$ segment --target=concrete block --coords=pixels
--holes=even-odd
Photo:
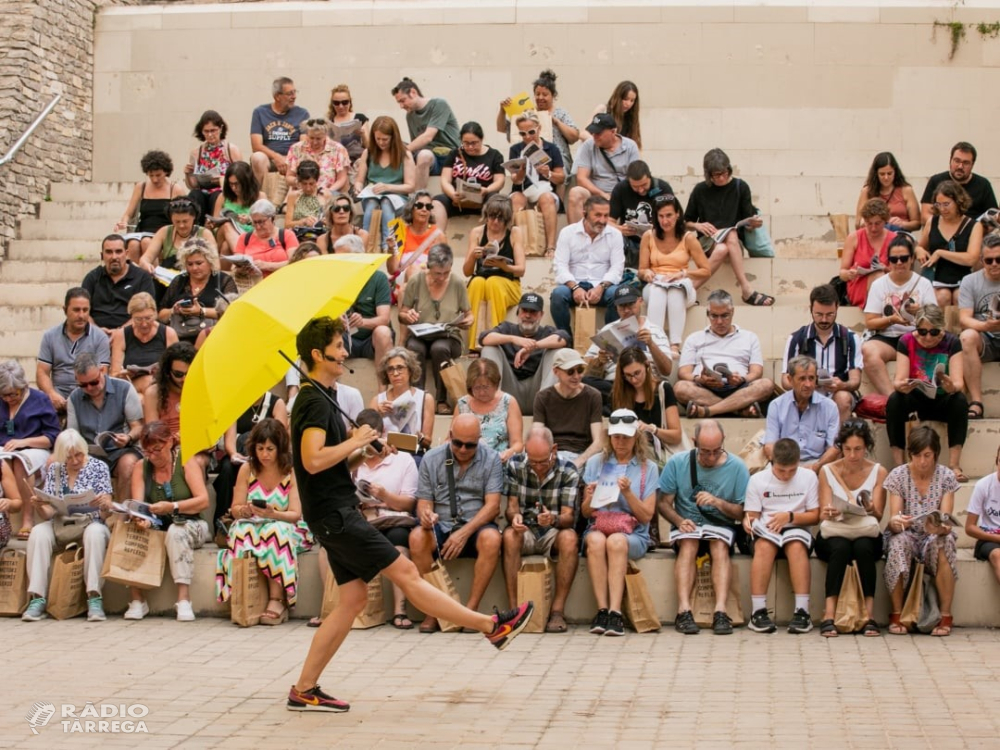
[[[326,8],[312,4],[302,10],[302,22],[304,27],[329,27],[340,29],[348,27],[369,26],[373,24],[373,12],[371,0],[342,0],[333,7]]]
[[[106,34],[116,32],[130,32],[142,29],[161,29],[162,15],[159,9],[150,7],[142,8],[119,6],[121,7],[105,7],[96,15],[95,24],[95,47]]]
[[[21,307],[47,306],[51,305],[62,307],[67,289],[67,285],[63,283],[41,283],[28,285],[17,283],[0,283],[0,299],[7,305]],[[0,345],[0,351],[11,353],[6,347]],[[40,337],[35,343],[34,351],[37,352],[37,346],[40,341]]]
[[[69,240],[12,240],[8,249],[7,262],[28,261],[70,261],[89,260],[92,266],[98,264],[100,257],[100,245],[91,241]]]
[[[606,25],[633,25],[660,24],[663,3],[658,0],[606,0],[598,5],[591,5],[588,9],[588,23]],[[676,23],[680,23],[679,19],[674,19]]]
[[[702,47],[700,59],[706,61],[716,60],[719,53],[723,52],[728,65],[745,66],[754,66],[762,64],[809,66],[813,65],[813,28],[811,24],[775,23],[768,21],[761,23],[741,21],[737,16],[736,22],[729,24],[712,24],[705,29],[706,44]]]
[[[123,200],[127,201],[134,187],[134,182],[95,182],[61,182],[53,183],[50,190],[52,202],[99,202]]]
[[[808,20],[808,10],[805,6],[799,7],[775,6],[756,6],[736,4],[734,10],[734,19],[737,23],[746,24],[779,24],[802,23]]]
[[[4,320],[5,328],[12,330],[39,331],[39,343],[40,345],[41,333],[65,320],[65,316],[61,308],[57,306],[35,306],[29,307],[0,304],[0,320]]]
[[[631,22],[627,24],[613,24],[603,27],[605,33],[610,33],[613,37],[614,53],[614,63],[627,68],[632,67],[689,64],[692,59],[696,59],[704,45],[701,24],[673,24],[670,28],[670,43],[663,44],[664,29],[660,24],[652,24],[641,25]],[[670,90],[660,88],[646,89],[640,88],[640,92],[647,90],[658,91],[666,104],[674,97]]]
[[[663,4],[661,12],[664,24],[685,23],[701,23],[707,26],[719,23],[730,23],[735,19],[734,6],[730,4],[706,5],[699,5],[693,4],[683,5]]]
[[[73,262],[61,261],[52,262],[46,261],[34,262],[7,260],[0,263],[0,283],[16,283],[27,285],[42,283],[64,282],[67,289],[80,283],[87,272],[96,265],[93,261],[77,261]]]
[[[589,10],[586,5],[568,0],[518,0],[516,10],[516,24],[558,24],[562,23],[583,24],[588,21]]]
[[[26,219],[21,222],[21,238],[26,240],[31,239],[62,239],[93,240],[98,241],[109,233],[113,228],[114,223],[104,219],[80,219],[66,220]]]
[[[117,202],[92,200],[90,201],[43,201],[40,205],[39,218],[45,220],[56,220],[99,219],[114,223],[121,215],[121,207]]]
[[[201,7],[195,6],[182,9],[170,7],[166,8],[161,18],[161,29],[215,29],[229,31],[232,27],[232,13],[227,10],[223,11],[217,4],[210,7]]]
[[[252,6],[233,6],[233,11],[231,15],[231,25],[232,29],[245,28],[257,28],[266,29],[289,28],[296,29],[302,27],[302,10],[291,3],[290,7],[272,6],[272,9],[261,11],[251,10]]]
[[[129,68],[132,51],[132,30],[119,32],[106,32],[98,35],[94,48],[94,73],[115,73]]]
[[[121,110],[121,78],[120,73],[116,72],[107,73],[95,72],[94,77],[94,110],[100,112],[116,112]]]
[[[724,141],[723,132],[724,110],[713,108],[682,108],[670,107],[669,102],[666,106],[653,109],[646,114],[647,110],[643,109],[643,119],[648,129],[644,134],[644,151],[657,148],[670,149],[676,142],[678,133],[686,133],[690,148],[702,150],[702,154]],[[674,188],[678,190],[678,181],[668,178]]]
[[[848,23],[852,24],[860,24],[879,23],[879,9],[875,7],[849,7],[841,6],[819,7],[812,6],[808,8],[807,17],[809,22],[819,25]],[[817,45],[819,40],[817,27]]]

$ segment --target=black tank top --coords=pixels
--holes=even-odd
[[[483,266],[482,259],[478,259],[474,275],[486,278],[497,276],[515,281],[518,279],[512,274],[497,267],[489,267]],[[514,264],[514,258],[512,245],[510,239],[511,231],[508,229],[500,243],[499,255],[508,260],[510,264]],[[480,247],[483,248],[489,243],[485,226],[484,227]]]
[[[134,333],[133,325],[129,324],[123,327],[123,333],[125,345],[124,360],[124,366],[134,365],[142,367],[147,367],[158,362],[166,347],[166,327],[161,321],[158,325],[157,330],[152,339],[145,343],[138,340]]]
[[[928,234],[928,251],[932,253],[936,250],[943,250],[963,253],[968,251],[968,245],[975,222],[967,217],[963,217],[963,221],[950,240],[945,240],[939,229],[939,217],[935,216],[932,220],[930,230]],[[959,285],[962,279],[972,271],[971,267],[958,264],[942,258],[935,265],[934,280],[943,284]]]
[[[170,224],[166,211],[171,199],[167,198],[161,199],[148,199],[144,197],[145,182],[141,190],[138,212],[139,220],[136,228],[136,232],[154,233],[161,228]]]

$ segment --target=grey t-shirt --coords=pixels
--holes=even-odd
[[[984,271],[980,270],[963,277],[959,289],[959,309],[972,309],[974,317],[978,320],[987,320],[990,316],[990,305],[994,295],[1000,295],[1000,282],[992,282],[987,279]],[[995,337],[997,334],[988,334]]]
[[[130,382],[116,378],[106,377],[104,404],[101,409],[97,409],[84,389],[78,387],[71,393],[67,403],[67,427],[76,429],[88,443],[93,444],[97,435],[103,432],[124,433],[129,430],[129,423],[143,420],[143,410],[141,401],[135,389]]]
[[[74,342],[69,339],[64,332],[65,324],[61,324],[47,330],[43,335],[37,361],[50,365],[52,382],[55,389],[61,396],[68,397],[77,386],[73,366],[76,357],[83,352],[91,352],[97,357],[99,364],[110,366],[110,346],[108,336],[97,326],[89,324],[84,334]]]
[[[498,453],[480,442],[474,460],[463,473],[457,463],[453,464],[457,507],[462,518],[468,522],[483,508],[485,494],[503,492],[504,478],[502,464]],[[426,453],[420,465],[417,495],[417,500],[432,500],[434,505],[433,511],[440,516],[439,524],[446,533],[452,530],[454,523],[451,511],[447,459],[450,453],[450,446],[446,444],[437,447]]]
[[[429,145],[430,149],[440,148],[454,149],[459,147],[460,139],[458,122],[449,104],[444,99],[432,98],[422,110],[407,113],[406,120],[411,140],[415,139],[424,133],[428,127],[436,128],[437,132]]]
[[[613,191],[617,184],[626,178],[626,171],[629,165],[640,158],[640,153],[637,145],[632,139],[622,136],[620,145],[613,151],[598,150],[592,138],[583,143],[579,148],[576,155],[574,169],[578,170],[582,167],[590,170],[589,178],[599,189],[609,194]]]

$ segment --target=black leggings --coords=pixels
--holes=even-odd
[[[846,570],[852,561],[857,561],[864,597],[874,596],[877,581],[876,564],[883,554],[883,539],[881,534],[873,538],[865,537],[852,540],[840,537],[825,538],[818,533],[815,540],[815,550],[818,558],[828,564],[825,582],[825,597],[835,597],[839,595]]]
[[[940,394],[933,400],[920,393],[915,391],[908,394],[894,392],[888,399],[886,407],[886,424],[890,447],[904,448],[906,441],[905,426],[910,413],[916,412],[920,419],[943,421],[947,423],[948,447],[965,445],[968,428],[968,402],[964,393]]]
[[[448,394],[441,378],[440,371],[441,364],[450,359],[458,359],[463,352],[462,342],[450,336],[440,338],[430,341],[410,335],[406,343],[406,348],[416,355],[421,365],[421,380],[420,387],[426,391],[426,384],[427,372],[431,369],[436,389],[436,403],[448,403]]]

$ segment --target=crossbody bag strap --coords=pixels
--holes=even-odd
[[[452,521],[454,522],[458,515],[458,509],[456,489],[456,482],[454,474],[454,458],[450,447],[447,447],[445,465],[447,473],[449,492],[449,499]]]
[[[612,171],[612,173],[618,180],[624,179],[624,176],[620,175],[619,174],[615,165],[612,160],[604,149],[597,147],[595,143],[595,147],[600,153]]]
[[[690,479],[692,490],[692,493],[698,484],[698,474],[696,462],[696,457],[697,449],[694,448],[690,450]]]
[[[837,481],[846,494],[848,501],[853,502],[854,493],[848,488],[845,481],[833,467],[829,466],[824,467]]]

